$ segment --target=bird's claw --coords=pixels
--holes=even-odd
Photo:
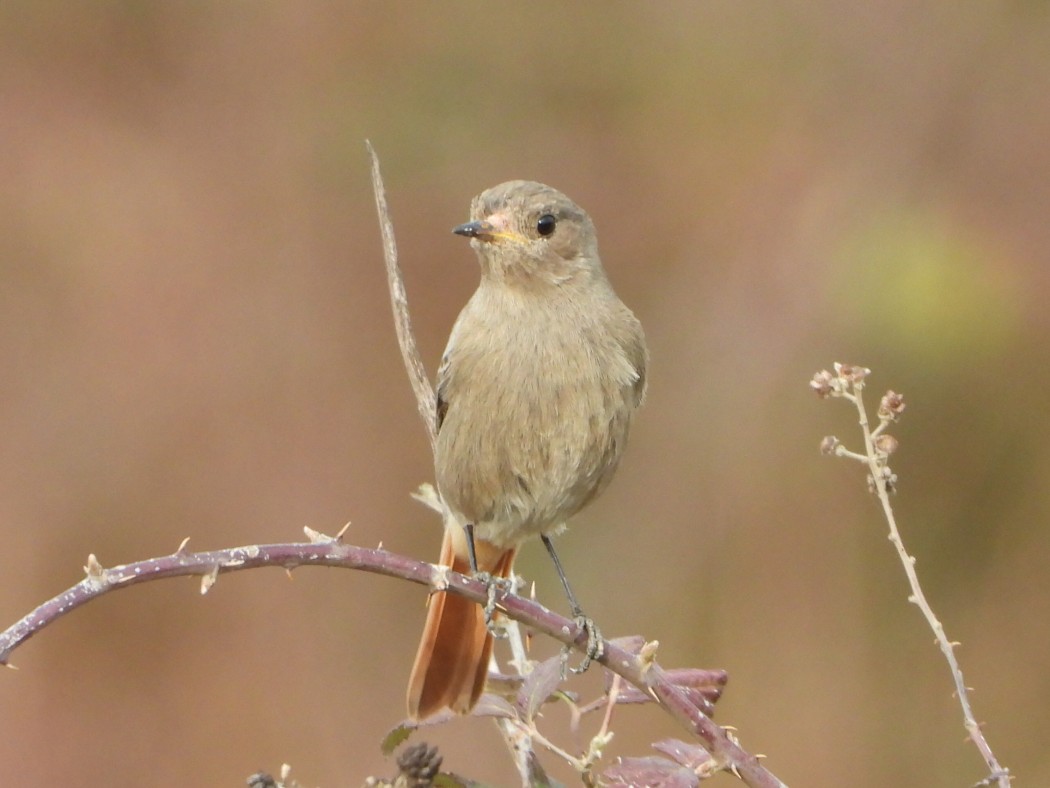
[[[580,613],[574,617],[574,623],[587,634],[587,647],[583,658],[579,665],[570,669],[572,673],[578,675],[584,673],[590,666],[592,662],[601,658],[604,653],[604,641],[600,631],[593,619]],[[563,655],[566,665],[572,649],[571,645],[566,645],[563,649]]]
[[[487,591],[487,600],[483,608],[485,625],[489,632],[494,638],[501,639],[506,638],[507,634],[502,625],[495,620],[497,592],[507,593],[511,591],[511,582],[508,578],[495,577],[487,572],[477,572],[473,578],[486,585]]]

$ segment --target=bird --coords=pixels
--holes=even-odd
[[[645,397],[648,351],[641,323],[615,293],[601,265],[594,225],[588,214],[558,190],[537,182],[514,180],[492,187],[473,198],[469,222],[453,228],[455,234],[469,238],[480,264],[480,283],[454,323],[437,375],[435,468],[436,486],[447,512],[439,565],[494,581],[512,576],[515,555],[523,543],[538,536],[550,552],[576,618],[585,621],[551,542],[568,520],[599,495],[613,478],[627,442],[632,418]],[[430,597],[425,625],[406,692],[410,719],[423,719],[445,709],[464,715],[475,707],[485,686],[493,640],[484,608],[465,597],[440,591]]]

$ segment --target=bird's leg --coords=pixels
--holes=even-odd
[[[510,587],[509,582],[504,578],[493,577],[490,572],[480,572],[478,566],[474,535],[474,523],[467,523],[465,529],[467,538],[468,556],[471,572],[473,577],[487,586],[487,601],[483,608],[486,627],[493,636],[501,639],[508,636],[501,626],[494,621],[494,617],[496,610],[496,590],[508,591]]]
[[[468,558],[471,572],[474,577],[479,577],[478,565],[476,553],[474,534],[474,527],[473,523],[468,523],[464,526],[467,538]]]
[[[552,559],[561,581],[569,602],[574,622],[587,633],[587,647],[585,655],[579,666],[571,669],[573,673],[578,674],[585,672],[593,660],[599,659],[604,652],[604,643],[601,633],[594,621],[584,614],[572,590],[556,553],[552,542],[546,534],[542,534],[541,538]],[[571,650],[569,646],[565,646],[563,653],[567,657]]]

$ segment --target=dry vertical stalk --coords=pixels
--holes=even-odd
[[[396,331],[401,352],[417,402],[417,407],[426,427],[433,454],[436,442],[436,398],[418,351],[412,330],[406,295],[398,263],[397,250],[384,187],[380,172],[378,158],[370,141],[365,140],[371,163],[371,175],[383,242],[383,249]]]
[[[890,493],[895,491],[897,478],[888,466],[888,457],[897,449],[898,441],[884,431],[896,421],[906,407],[903,396],[891,390],[881,399],[878,411],[879,424],[874,430],[870,427],[862,396],[865,380],[870,373],[869,369],[854,365],[834,363],[834,372],[823,370],[815,374],[809,385],[823,398],[834,397],[845,398],[857,407],[865,448],[863,453],[851,452],[835,436],[826,436],[821,443],[821,452],[857,460],[867,465],[870,473],[868,480],[870,488],[878,497],[889,527],[889,537],[897,552],[907,577],[911,592],[908,600],[919,607],[935,636],[936,641],[949,665],[964,718],[964,726],[987,766],[989,774],[976,785],[1010,788],[1009,769],[1000,765],[972,711],[967,687],[953,649],[958,644],[949,640],[942,625],[929,604],[921,587],[915,565],[916,559],[907,552],[900,534],[890,502]]]

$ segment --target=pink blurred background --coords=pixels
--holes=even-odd
[[[817,454],[827,432],[857,446],[855,416],[843,402],[820,402],[806,387],[811,374],[839,359],[872,367],[871,405],[887,387],[905,392],[896,511],[931,600],[953,638],[991,745],[1024,785],[1049,785],[1050,499],[1048,257],[1050,242],[1050,17],[1045,3],[666,3],[660,4],[166,3],[21,4],[0,8],[0,470],[1,617],[5,625],[78,580],[90,551],[107,566],[171,552],[186,535],[196,550],[300,538],[304,524],[331,533],[353,520],[347,539],[435,559],[439,524],[407,494],[431,475],[430,458],[392,330],[364,143],[370,137],[382,159],[419,345],[433,372],[453,320],[478,279],[473,253],[448,230],[465,219],[473,194],[510,177],[543,180],[567,192],[594,216],[609,277],[645,324],[652,352],[650,396],[617,481],[559,543],[583,604],[610,636],[638,633],[660,641],[663,664],[724,667],[732,677],[717,715],[786,782],[803,786],[970,785],[985,774],[966,740],[946,667],[915,607],[861,468]],[[59,622],[18,651],[0,681],[0,759],[14,785],[239,785],[252,772],[289,762],[306,786],[348,786],[394,770],[377,743],[403,713],[403,691],[424,612],[421,588],[348,570],[253,571],[224,577],[204,599],[194,579],[152,583],[105,597]],[[466,721],[424,738],[441,746],[447,768],[496,784],[514,784],[510,762],[489,723]],[[655,710],[623,709],[610,755],[647,755],[649,742],[678,732]],[[564,610],[556,578],[539,545],[520,561],[544,601]]]

